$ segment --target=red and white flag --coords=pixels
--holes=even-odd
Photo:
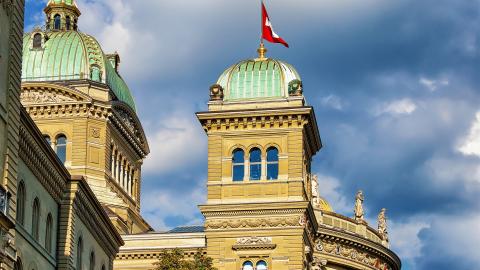
[[[262,38],[270,42],[275,43],[280,43],[284,45],[284,46],[288,48],[289,46],[284,40],[273,31],[273,28],[271,23],[267,12],[265,6],[262,1]]]

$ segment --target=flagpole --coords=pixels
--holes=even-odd
[[[267,50],[266,49],[264,46],[263,37],[263,23],[264,25],[263,18],[263,0],[260,0],[261,8],[261,20],[260,37],[260,45],[258,49],[257,48],[258,55],[258,59],[260,60],[264,60],[266,59],[265,54]]]

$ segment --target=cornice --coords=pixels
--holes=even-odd
[[[253,203],[249,203],[229,204],[199,205],[200,210],[205,217],[239,216],[262,215],[284,215],[300,213],[304,213],[308,206],[309,202],[305,201],[298,201],[294,202],[279,202]]]
[[[51,148],[46,142],[37,127],[22,107],[21,112],[21,120],[19,150],[20,157],[30,169],[44,187],[56,201],[58,203],[60,202],[63,191],[65,189],[67,181],[70,177],[70,175]]]
[[[75,192],[74,207],[77,214],[88,229],[89,231],[102,246],[107,250],[111,256],[115,255],[118,251],[120,246],[124,245],[124,242],[107,215],[91,189],[82,177],[74,176],[76,177],[72,177],[71,182],[77,184],[77,189],[69,192]]]
[[[125,252],[119,251],[121,252],[117,254],[116,260],[139,260],[158,259],[164,250],[168,250],[173,249],[176,247],[173,247],[169,248],[158,248],[154,250],[144,250],[140,249],[136,251],[133,250],[129,250]],[[199,249],[200,250],[202,251],[204,255],[208,255],[205,247],[200,248],[194,247],[196,248],[188,248],[182,249],[182,250],[184,254],[187,258],[193,258]]]
[[[335,255],[341,255],[342,246],[350,247],[367,253],[386,261],[390,265],[393,270],[401,270],[401,262],[398,256],[392,251],[382,245],[356,235],[333,229],[320,226],[317,232],[316,251],[321,252],[327,251],[327,253],[338,253]],[[332,243],[332,244],[336,250],[326,250],[322,243]],[[356,259],[354,253],[350,253],[346,254],[342,254],[346,257]]]

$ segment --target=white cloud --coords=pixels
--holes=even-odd
[[[168,217],[180,217],[188,221],[185,225],[196,225],[203,224],[203,220],[199,216],[199,212],[197,205],[204,202],[206,196],[203,187],[198,186],[189,192],[185,192],[184,190],[169,190],[163,189],[143,190],[142,197],[142,216],[149,222],[151,226],[158,230],[165,230],[172,229],[166,225],[165,219]]]
[[[403,99],[402,99],[386,103],[384,103],[381,105],[377,107],[373,110],[374,115],[379,116],[383,114],[398,115],[407,115],[411,114],[417,109],[417,105],[410,99],[409,98],[405,98]]]
[[[480,111],[476,113],[476,117],[471,126],[469,133],[466,137],[462,139],[462,141],[457,149],[459,151],[465,155],[472,155],[479,156],[480,158]]]
[[[158,175],[186,168],[190,164],[197,164],[202,158],[206,158],[206,144],[207,140],[205,134],[202,133],[199,125],[193,115],[186,116],[182,115],[177,115],[172,111],[172,115],[163,119],[156,119],[161,123],[161,127],[153,131],[153,135],[148,136],[149,143],[151,152],[144,162],[143,171],[150,174]]]
[[[327,96],[321,98],[321,103],[323,106],[332,108],[336,110],[343,110],[346,104],[342,101],[340,97],[339,97],[335,95],[331,94]]]
[[[389,228],[390,243],[392,244],[391,248],[397,252],[399,256],[403,260],[413,261],[416,257],[417,258],[421,256],[421,251],[423,244],[418,234],[423,229],[430,228],[430,224],[424,218],[414,217],[405,222],[395,222],[389,221]]]
[[[353,206],[348,204],[348,200],[342,195],[340,191],[341,183],[337,178],[321,174],[317,174],[318,178],[319,190],[320,196],[324,197],[331,206],[333,210],[339,213],[347,213],[352,212]]]
[[[445,79],[436,79],[438,80],[433,79],[429,79],[425,77],[420,77],[419,82],[422,85],[432,92],[437,90],[439,87],[444,86],[448,86],[449,84],[449,80]]]

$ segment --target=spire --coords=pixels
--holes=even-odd
[[[77,31],[78,17],[82,14],[79,10],[75,0],[49,0],[44,10],[46,17],[46,26],[47,30],[56,31]]]

